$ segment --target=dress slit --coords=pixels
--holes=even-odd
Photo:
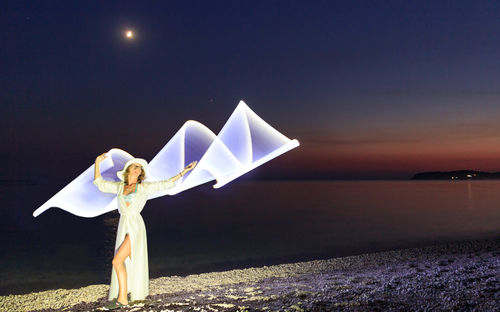
[[[131,235],[130,234],[130,233],[125,234],[127,235],[127,234],[129,235],[130,243],[130,253],[129,257],[132,264],[133,261],[132,258],[133,244],[133,240]]]

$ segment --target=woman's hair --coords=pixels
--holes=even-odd
[[[137,179],[138,181],[138,183],[142,183],[142,182],[145,178],[145,174],[144,167],[143,169],[141,165],[141,172]],[[124,183],[127,184],[128,184],[129,169],[132,165],[131,163],[126,169],[124,173]]]

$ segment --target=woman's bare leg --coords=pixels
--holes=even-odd
[[[120,303],[124,304],[128,304],[127,291],[127,274],[126,269],[124,263],[126,257],[130,256],[131,250],[131,245],[129,235],[127,234],[124,240],[112,261],[113,266],[116,270],[118,279],[119,287],[119,295],[117,299]]]

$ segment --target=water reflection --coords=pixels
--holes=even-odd
[[[175,196],[168,196],[148,201],[142,215],[146,224],[150,277],[175,275],[346,255],[365,252],[430,244],[440,241],[498,236],[500,232],[500,191],[500,181],[469,181],[465,182],[437,181],[354,181],[347,182],[239,182],[214,190],[209,185],[201,186]],[[119,215],[117,210],[95,218],[80,218],[57,209],[51,209],[35,219],[30,215],[37,204],[22,194],[34,194],[34,199],[51,192],[36,186],[24,186],[18,190],[11,188],[5,195],[9,209],[1,211],[0,226],[2,233],[1,249],[11,251],[1,256],[0,294],[20,293],[51,288],[78,287],[90,284],[109,283]]]
[[[472,184],[471,182],[467,182],[467,186],[468,202],[468,209],[470,210],[474,210],[473,194],[472,191]]]
[[[119,215],[116,211],[111,213],[105,214],[102,220],[102,225],[106,228],[104,238],[104,258],[108,259],[112,259],[114,256],[114,251],[116,239],[116,235],[119,221]],[[111,263],[111,260],[107,261]]]

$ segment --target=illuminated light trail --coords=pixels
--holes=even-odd
[[[193,187],[215,180],[214,188],[219,188],[268,161],[298,146],[299,142],[295,139],[291,140],[269,125],[249,108],[244,102],[240,102],[217,136],[200,122],[188,120],[149,163],[146,181],[151,182],[167,179],[177,174],[188,164],[195,160],[199,161],[196,167],[182,178],[176,181],[176,186],[169,190],[150,195],[148,199],[154,198],[166,195],[174,195]],[[119,208],[116,194],[102,193],[93,185],[94,175],[94,165],[92,165],[55,195],[32,213],[36,217],[51,207],[56,207],[81,217],[94,217]],[[119,181],[116,172],[122,169],[126,162],[134,156],[120,149],[115,148],[107,152],[107,157],[100,164],[101,175],[108,180]]]

